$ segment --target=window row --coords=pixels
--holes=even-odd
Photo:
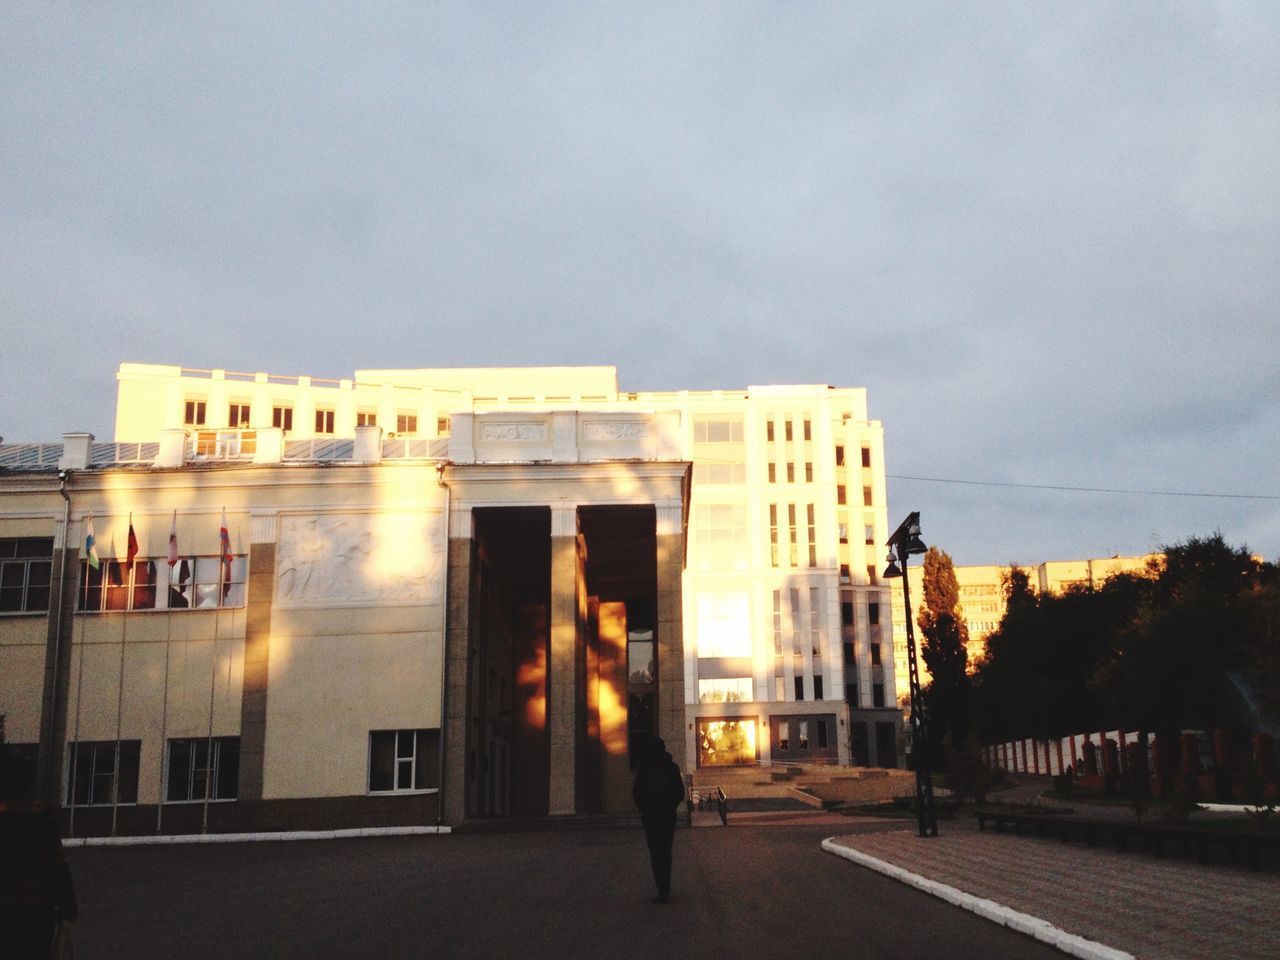
[[[242,401],[233,401],[228,404],[227,429],[249,428],[251,424],[251,403]],[[184,426],[201,427],[207,425],[207,400],[187,399],[184,405]],[[314,429],[317,434],[331,434],[335,432],[336,410],[328,408],[317,408],[314,412]],[[294,407],[286,405],[273,405],[272,410],[272,426],[287,432],[293,431]],[[396,433],[403,435],[416,435],[418,428],[418,414],[401,412],[396,415]],[[377,412],[370,410],[358,410],[356,414],[356,426],[377,425]],[[444,417],[437,420],[437,432],[443,435],[448,433],[449,418]]]
[[[165,803],[179,803],[236,800],[240,765],[240,737],[200,737],[171,739],[167,742],[163,794]],[[68,806],[80,807],[137,804],[141,740],[71,742],[68,746],[65,798]],[[367,782],[369,793],[418,792],[438,787],[439,731],[432,729],[370,731],[368,747]]]
[[[103,560],[96,569],[85,561],[81,562],[79,597],[79,610],[86,612],[144,610],[210,609],[245,606],[248,557],[240,554],[227,563],[220,557],[183,557],[171,565],[164,559],[135,559],[132,568],[124,560]]]
[[[801,675],[795,675],[793,679],[793,696],[789,699],[796,702],[802,702],[806,700],[806,689],[805,678]],[[784,675],[778,674],[774,678],[774,701],[779,702],[788,702],[786,681]],[[819,701],[824,699],[824,679],[822,675],[816,674],[812,679],[812,700]]]

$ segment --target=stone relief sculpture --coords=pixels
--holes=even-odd
[[[480,440],[486,442],[525,441],[546,442],[548,435],[548,428],[545,423],[529,422],[507,422],[503,423],[481,423]]]
[[[643,421],[596,421],[586,423],[583,430],[584,440],[591,442],[609,442],[639,440],[646,439],[651,435],[650,423]]]
[[[444,550],[441,515],[420,513],[281,516],[277,553],[277,603],[282,605],[327,606],[426,601],[436,599]]]

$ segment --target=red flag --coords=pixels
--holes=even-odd
[[[130,515],[127,544],[127,564],[131,568],[139,551],[139,546]]]

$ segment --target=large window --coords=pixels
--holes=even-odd
[[[413,414],[401,412],[397,414],[397,420],[396,433],[402,435],[415,435],[417,432],[417,415]]]
[[[743,443],[743,422],[739,420],[717,420],[694,418],[694,443]]]
[[[249,426],[251,417],[251,405],[247,402],[230,402],[228,409],[228,426],[233,428]]]
[[[48,611],[51,576],[52,538],[18,538],[14,539],[0,539],[0,613]]]
[[[273,427],[279,428],[285,432],[290,432],[293,428],[293,408],[288,406],[273,406],[272,423]]]
[[[369,761],[369,791],[377,793],[422,791],[438,787],[439,730],[406,729],[400,730],[374,731],[370,732]]]
[[[75,742],[69,744],[66,798],[68,805],[86,806],[136,803],[140,749],[140,740]]]
[[[184,802],[235,799],[237,794],[240,743],[238,737],[216,737],[210,738],[173,739],[168,743],[166,802]]]
[[[727,720],[698,720],[698,765],[705,766],[742,764],[753,764],[757,762],[756,723],[755,719]]]
[[[705,504],[694,507],[690,534],[694,569],[713,570],[746,569],[748,564],[746,517],[746,506],[727,504]]]
[[[317,409],[315,412],[315,434],[332,434],[335,432],[335,410]]]
[[[748,702],[754,700],[753,682],[749,677],[723,679],[698,679],[699,702],[704,703],[739,702]]]
[[[211,609],[245,606],[248,557],[241,555],[233,558],[231,564],[223,564],[220,557],[184,557],[171,567],[164,559],[135,559],[132,579],[126,561],[103,560],[97,570],[82,561],[79,580],[80,610],[87,612],[138,610]]]
[[[750,610],[750,595],[745,592],[703,592],[698,594],[696,603],[697,653],[698,657],[749,657],[751,653]]]
[[[190,426],[203,426],[206,422],[206,417],[207,401],[200,399],[186,399],[184,406],[184,424]]]

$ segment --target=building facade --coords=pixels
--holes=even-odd
[[[272,829],[290,826],[456,823],[468,818],[626,812],[633,743],[659,733],[684,767],[798,761],[895,764],[896,716],[892,658],[880,655],[880,613],[889,598],[873,567],[885,534],[882,427],[866,417],[864,391],[802,386],[655,394],[619,393],[613,368],[363,371],[347,382],[127,364],[119,369],[115,442],[69,433],[60,444],[0,445],[1,708],[11,749],[34,757],[41,793],[62,804],[78,833]],[[86,558],[90,531],[99,564]]]

